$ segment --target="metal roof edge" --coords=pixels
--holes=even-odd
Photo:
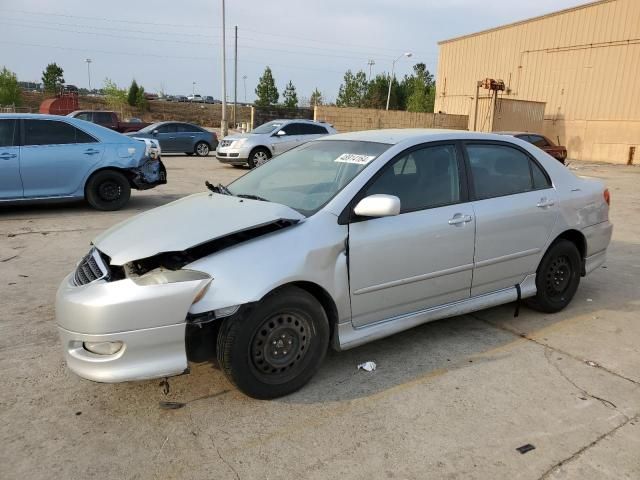
[[[494,27],[476,32],[455,37],[437,42],[438,45],[441,45],[489,33],[500,30],[533,22],[583,9],[593,7],[599,5],[617,1],[618,0],[596,0],[584,4],[545,14]]]

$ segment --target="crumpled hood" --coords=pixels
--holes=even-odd
[[[275,203],[245,199],[231,196],[212,193],[200,193],[191,195],[133,217],[110,228],[96,237],[93,242],[98,249],[110,257],[112,265],[123,265],[132,261],[150,257],[163,252],[183,251],[194,246],[251,228],[267,225],[282,220],[291,220],[300,221],[306,217],[289,207]]]

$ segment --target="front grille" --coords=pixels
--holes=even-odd
[[[79,263],[74,273],[73,281],[76,286],[85,285],[97,280],[103,279],[109,277],[109,270],[97,249],[93,248]]]
[[[233,142],[233,140],[222,140],[220,143],[221,147],[229,147]]]

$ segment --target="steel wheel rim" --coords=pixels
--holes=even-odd
[[[197,150],[198,154],[204,156],[208,154],[209,153],[209,149],[207,145],[205,144],[200,144],[197,146]]]
[[[282,383],[297,375],[304,365],[304,361],[310,349],[311,329],[309,320],[299,313],[289,312],[282,312],[267,318],[256,331],[251,342],[250,351],[251,364],[259,378],[266,383]]]
[[[101,183],[98,188],[98,194],[101,199],[108,202],[116,201],[120,198],[122,191],[122,187],[115,181],[108,180]]]
[[[268,157],[266,153],[262,151],[261,151],[254,153],[254,158],[256,166],[258,166],[262,165],[268,161]]]
[[[546,272],[545,283],[545,288],[548,295],[554,299],[560,299],[567,291],[570,285],[573,274],[573,269],[570,261],[567,256],[559,256],[554,258]]]

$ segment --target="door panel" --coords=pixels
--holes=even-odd
[[[424,309],[468,298],[471,287],[475,230],[473,206],[466,202],[466,183],[461,180],[461,159],[454,144],[428,144],[407,150],[388,163],[357,198],[378,194],[394,195],[400,199],[401,206],[400,215],[373,219],[356,219],[349,225],[349,255],[352,320],[356,327]]]
[[[20,148],[20,165],[25,197],[39,197],[62,196],[71,194],[82,188],[82,181],[95,164],[99,163],[104,152],[104,147],[99,143],[74,143],[77,137],[81,136],[74,127],[64,122],[47,120],[24,120],[25,132],[25,145]],[[82,134],[83,141],[87,136]],[[55,145],[51,142],[61,142]]]
[[[448,223],[451,219],[460,217],[473,219],[474,212],[471,204],[461,204],[408,213],[396,216],[369,220],[351,224],[349,228],[349,258],[352,307],[352,321],[355,326],[361,326],[392,317],[439,305],[469,298],[472,276],[474,240],[474,220],[452,225]]]
[[[18,124],[16,120],[2,119],[0,122],[0,199],[5,199],[22,198],[23,194],[22,182],[20,174],[20,166],[19,162],[20,158],[20,148],[14,145],[18,145]]]
[[[298,124],[291,123],[279,129],[285,131],[287,135],[281,136],[277,136],[275,133],[271,138],[271,143],[274,154],[280,154],[299,145],[301,141],[300,129],[298,128]]]
[[[509,287],[521,282],[527,274],[535,272],[556,221],[558,212],[555,189],[548,189],[473,202],[476,218],[476,239],[475,268],[471,295],[474,296]],[[546,200],[555,204],[548,207],[536,207]]]
[[[473,206],[476,217],[475,265],[471,295],[475,296],[513,286],[519,283],[529,274],[535,272],[558,216],[557,195],[546,173],[538,163],[523,150],[513,145],[496,142],[473,143],[465,145],[475,199]]]

